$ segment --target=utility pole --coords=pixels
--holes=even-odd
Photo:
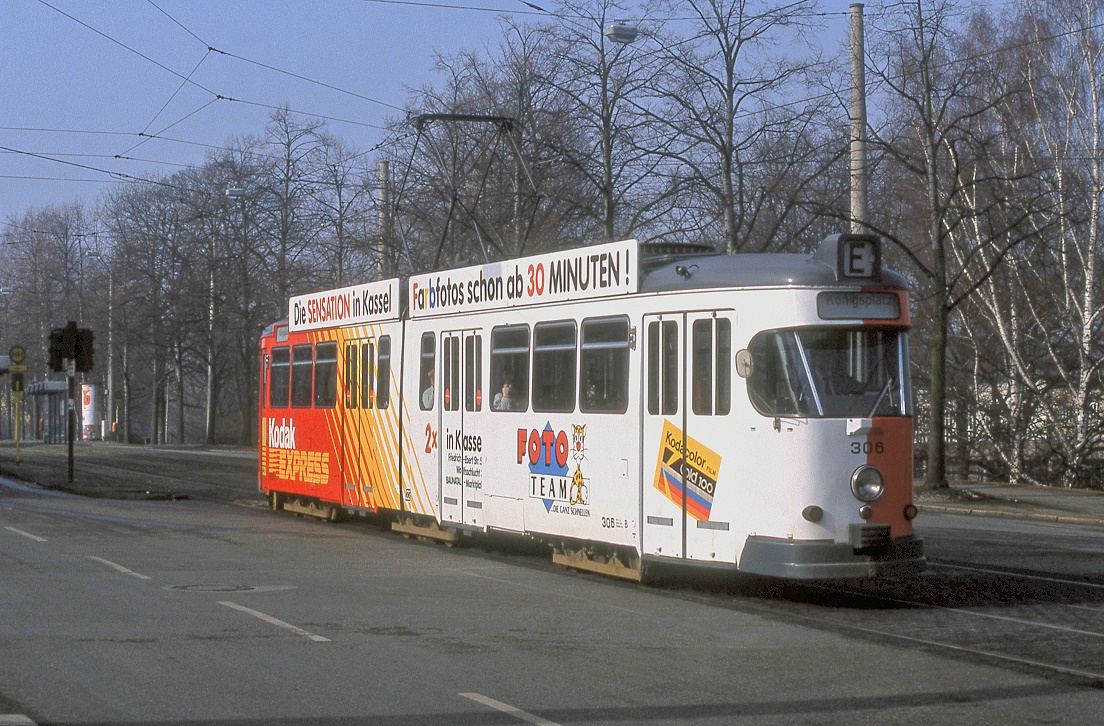
[[[380,278],[385,279],[394,276],[392,248],[391,241],[391,221],[389,167],[389,161],[382,160],[379,167],[379,225],[380,245],[378,255],[378,265]]]
[[[851,109],[850,113],[851,131],[850,147],[851,157],[851,191],[850,204],[851,220],[850,224],[851,232],[857,234],[869,231],[867,179],[866,134],[867,116],[865,86],[865,60],[863,3],[852,3],[850,7],[851,87]]]

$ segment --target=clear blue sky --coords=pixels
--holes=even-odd
[[[363,151],[384,138],[380,125],[410,98],[407,89],[433,81],[434,51],[449,54],[465,48],[495,47],[501,35],[501,14],[470,9],[479,7],[515,12],[517,21],[540,20],[521,0],[413,0],[427,5],[358,0],[0,0],[0,146],[63,161],[140,177],[203,161],[205,144],[220,146],[233,136],[260,133],[272,107],[286,104],[295,111],[329,117],[330,130]],[[0,221],[31,208],[81,199],[90,206],[115,182],[102,172],[0,150]],[[826,19],[830,38],[843,39],[847,29],[847,0],[822,0],[821,9],[836,14]],[[382,103],[331,90],[232,57],[207,51],[208,46],[334,86]],[[147,139],[142,145],[142,132],[178,140]],[[214,94],[261,105],[214,99]],[[206,91],[181,80],[188,75]],[[439,7],[449,3],[466,9]],[[115,159],[121,154],[137,160]]]
[[[209,46],[399,107],[410,97],[406,89],[430,81],[434,50],[447,53],[495,42],[501,31],[496,13],[349,0],[286,2],[274,0],[153,0],[76,0],[0,0],[0,146],[137,176],[202,161],[205,150],[198,146],[155,139],[129,150],[143,139],[138,133],[157,133],[179,121],[162,135],[199,144],[223,145],[230,136],[259,133],[272,109],[219,99],[173,74],[187,76],[199,65],[191,79],[217,95],[357,122],[328,121],[332,131],[363,150],[382,139],[381,130],[356,124],[382,125],[396,109],[315,85],[207,50]],[[110,186],[102,182],[64,182],[51,179],[106,180],[106,174],[18,154],[0,152],[0,220],[27,208],[81,198],[90,203]],[[517,0],[464,0],[464,5],[528,10]],[[17,128],[113,133],[58,133]],[[146,161],[114,160],[119,153]]]

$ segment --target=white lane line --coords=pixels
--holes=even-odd
[[[541,726],[561,726],[555,722],[547,720],[535,715],[478,693],[459,693],[460,696],[477,702],[499,711],[513,716],[524,721]]]
[[[0,726],[36,726],[35,722],[25,715],[17,714],[0,714]]]
[[[314,634],[271,616],[239,604],[227,601],[219,601],[219,604],[227,607],[250,615],[270,624],[286,629],[300,636],[306,637],[315,642],[331,642],[331,640],[322,636]]]
[[[93,556],[88,556],[89,559],[112,568],[120,572],[140,579],[147,580],[151,579],[149,576],[143,575],[133,571],[123,566],[108,560]]]
[[[40,537],[10,526],[6,526],[5,529],[14,533],[33,540],[39,542],[48,542],[45,538]],[[0,725],[2,725],[1,721]]]

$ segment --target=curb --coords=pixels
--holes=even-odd
[[[1095,517],[1087,517],[1074,515],[1048,514],[1033,512],[1018,512],[996,509],[980,509],[959,507],[936,504],[930,504],[918,503],[918,508],[921,514],[925,512],[966,515],[983,516],[998,518],[1026,520],[1068,524],[1078,524],[1104,526],[1104,519]]]

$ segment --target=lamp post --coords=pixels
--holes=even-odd
[[[605,52],[603,48],[601,66],[599,72],[601,80],[602,126],[603,195],[606,241],[613,241],[615,237],[614,217],[615,211],[613,157],[614,109],[616,94],[612,96],[609,86],[610,74],[610,67],[606,65]],[[612,42],[626,47],[635,41],[639,32],[635,25],[619,22],[614,22],[606,26],[605,36]],[[619,55],[614,54],[614,63]]]

